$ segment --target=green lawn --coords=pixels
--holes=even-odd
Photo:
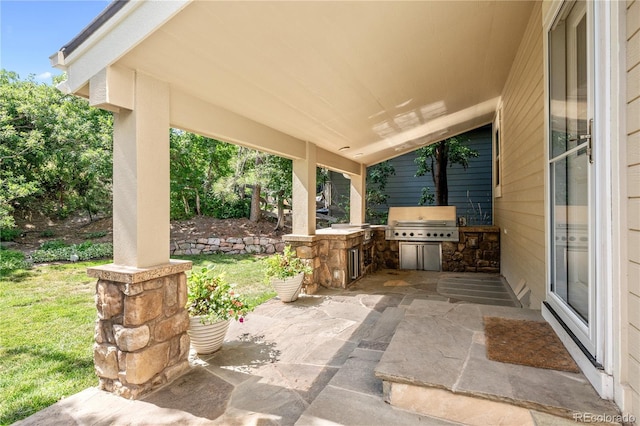
[[[9,424],[26,417],[65,397],[98,383],[93,371],[92,349],[94,324],[96,313],[94,302],[95,279],[87,277],[85,268],[106,263],[110,261],[89,261],[70,264],[39,266],[27,271],[20,270],[0,276],[0,425]],[[247,295],[256,305],[276,295],[269,286],[262,283],[262,266],[258,258],[250,255],[181,256],[180,258],[194,261],[194,269],[214,262],[231,283],[236,283],[238,292]]]

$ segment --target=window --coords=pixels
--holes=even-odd
[[[502,173],[501,169],[502,165],[501,158],[502,147],[501,126],[500,126],[502,111],[500,106],[496,113],[496,116],[493,125],[493,152],[494,162],[493,167],[494,189],[494,197],[501,197],[501,191]]]

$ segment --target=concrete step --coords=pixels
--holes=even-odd
[[[487,359],[484,338],[483,316],[492,316],[543,321],[539,311],[509,307],[468,304],[454,304],[428,300],[415,300],[406,310],[402,320],[375,370],[375,376],[383,381],[384,399],[393,406],[423,415],[446,419],[470,425],[503,424],[507,425],[570,424],[574,421],[589,417],[615,420],[619,414],[613,402],[601,399],[582,374],[543,369],[497,362]]]
[[[480,278],[462,277],[447,277],[438,279],[437,292],[442,295],[454,299],[466,301],[473,303],[518,307],[521,306],[514,293],[504,279],[500,277],[489,277]]]

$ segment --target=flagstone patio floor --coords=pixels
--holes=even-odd
[[[616,408],[611,402],[600,399],[582,375],[498,363],[485,358],[483,351],[481,315],[524,317],[542,319],[539,312],[520,308],[472,304],[443,296],[437,292],[438,279],[467,275],[420,271],[381,270],[358,281],[346,290],[323,289],[316,295],[302,296],[295,302],[286,304],[274,299],[259,306],[244,322],[231,324],[223,348],[210,356],[192,356],[192,370],[177,380],[140,400],[127,400],[92,387],[65,399],[17,423],[21,425],[159,425],[172,424],[205,425],[458,425],[462,424],[543,425],[573,425],[572,413],[588,412],[605,415],[616,415]],[[459,346],[456,362],[446,362],[454,346]],[[428,400],[410,399],[424,390],[429,393]],[[388,381],[401,376],[391,395]],[[393,397],[403,401],[395,406],[384,401]],[[419,331],[413,335],[407,332],[412,328]],[[448,347],[442,347],[445,333]],[[475,280],[482,274],[469,274]]]

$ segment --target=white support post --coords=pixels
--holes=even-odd
[[[360,175],[351,175],[350,182],[350,223],[355,224],[363,224],[365,220],[365,206],[366,200],[365,196],[366,188],[366,166],[362,164],[360,166]]]
[[[304,159],[293,160],[293,186],[292,190],[293,194],[292,207],[292,233],[296,235],[315,235],[316,229],[316,205],[315,201],[316,181],[316,145],[306,141],[306,155]]]
[[[121,266],[145,268],[169,263],[170,226],[169,207],[170,200],[169,185],[169,138],[170,116],[170,85],[138,72],[135,77],[134,109],[130,111],[122,109],[114,115],[113,196],[114,263]]]

